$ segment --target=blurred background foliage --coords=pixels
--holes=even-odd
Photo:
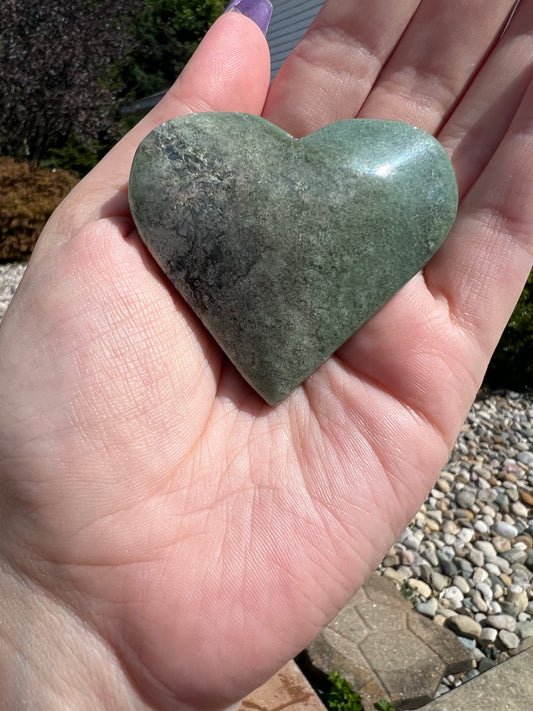
[[[43,226],[55,207],[77,181],[90,170],[142,114],[124,114],[124,107],[137,100],[168,88],[187,62],[210,25],[224,10],[224,0],[0,0],[0,195],[0,259],[28,258]]]
[[[135,17],[133,36],[134,51],[130,62],[122,67],[121,79],[129,99],[138,99],[166,89],[172,84],[190,58],[207,29],[224,10],[224,2],[220,0],[149,0]]]
[[[512,390],[533,392],[533,272],[531,272],[526,286],[499,343],[498,347],[491,360],[485,379],[485,384],[494,389],[502,388]]]
[[[0,133],[0,154],[28,160],[36,164],[45,159],[52,148],[60,148],[73,135],[82,143],[90,141],[111,141],[120,135],[116,117],[116,105],[121,89],[120,74],[123,64],[132,61],[133,8],[137,0],[3,0],[0,4]]]
[[[55,207],[74,185],[139,118],[140,114],[124,114],[124,106],[168,88],[185,65],[208,28],[224,9],[224,0],[0,0],[0,204],[0,259],[28,258],[44,224]],[[494,389],[533,390],[533,274],[528,283],[505,331],[487,372],[485,384]]]
[[[127,103],[168,88],[185,65],[208,28],[225,8],[223,0],[2,0],[0,9],[0,155],[24,159],[36,164],[86,173],[133,122],[120,111]]]

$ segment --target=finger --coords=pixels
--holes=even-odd
[[[58,225],[62,232],[80,227],[86,220],[113,215],[129,215],[126,190],[132,159],[138,144],[154,127],[171,118],[188,113],[204,111],[237,111],[261,113],[269,83],[269,52],[265,37],[257,25],[251,20],[238,13],[228,13],[219,18],[210,29],[188,64],[166,95],[152,111],[128,133],[75,189],[64,203],[61,215],[69,214],[65,224]]]
[[[437,137],[452,158],[458,182],[460,199],[464,196],[488,163],[509,127],[524,96],[531,74],[531,60],[533,49],[533,4],[522,2],[508,28],[490,55],[470,88]]]
[[[455,0],[444,2],[433,0],[425,0],[421,5],[361,110],[358,117],[369,118],[401,119],[432,133],[437,131],[475,75],[494,42],[501,33],[515,0]]]
[[[288,58],[271,86],[263,116],[296,136],[305,135],[331,122],[357,115],[374,82],[408,24],[421,0],[374,0],[370,3],[359,0],[328,0],[301,41]]]
[[[533,81],[531,80],[514,119],[493,156],[464,199],[454,228],[443,246],[424,271],[426,282],[433,295],[447,306],[452,320],[461,327],[471,341],[477,345],[486,365],[510,316],[533,264]]]

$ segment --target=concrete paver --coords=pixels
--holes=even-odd
[[[465,672],[472,668],[472,659],[455,634],[416,612],[391,581],[377,574],[372,576],[333,621],[314,641],[306,652],[316,671],[326,674],[336,670],[361,694],[365,710],[373,711],[375,701],[389,700],[397,711],[419,708],[423,711],[485,711],[491,707],[502,711],[523,711],[533,708],[533,644],[524,651],[432,701],[443,675]],[[243,701],[239,711],[324,711],[324,706],[296,664],[293,660],[275,676]]]
[[[500,711],[528,711],[533,708],[533,646],[489,670],[425,705],[421,711],[486,711],[491,708]]]
[[[335,670],[348,680],[361,695],[366,709],[372,709],[375,702],[385,699],[390,701],[397,711],[419,708],[433,699],[443,676],[467,671],[472,668],[472,657],[453,632],[436,624],[413,610],[411,603],[405,599],[392,581],[376,573],[372,576],[326,629],[318,635],[306,651],[311,666],[325,674]]]

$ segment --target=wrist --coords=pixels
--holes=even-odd
[[[131,687],[116,657],[102,639],[95,634],[75,615],[46,592],[3,564],[0,567],[0,690],[0,711],[17,711],[25,707],[37,711],[48,709],[76,711],[121,710],[136,711],[145,708]]]

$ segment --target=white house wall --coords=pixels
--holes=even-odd
[[[323,4],[324,0],[271,0],[273,4],[273,16],[267,34],[271,55],[271,78],[274,78],[287,56],[303,35]],[[147,110],[156,105],[166,92],[166,90],[141,99],[121,108],[121,114],[130,114]]]
[[[289,53],[303,35],[323,4],[324,0],[273,0],[273,13],[267,36],[271,53],[272,79],[276,74]]]

